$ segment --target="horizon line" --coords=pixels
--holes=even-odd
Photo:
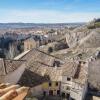
[[[42,23],[38,22],[0,22],[0,24],[67,24],[70,23],[68,24],[73,23],[86,23],[91,21],[79,22],[81,21],[77,22],[76,21],[74,22],[40,22]]]

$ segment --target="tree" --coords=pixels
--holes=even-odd
[[[13,59],[15,57],[17,49],[16,51],[16,49],[14,45],[15,44],[10,43],[9,46],[9,50],[7,52],[6,58],[11,59]]]
[[[53,52],[53,48],[51,47],[48,48],[48,53],[49,53]]]

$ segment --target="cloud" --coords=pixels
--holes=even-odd
[[[86,22],[92,20],[93,18],[97,18],[100,17],[100,13],[94,12],[89,12],[87,13],[83,12],[85,13],[79,12],[73,12],[75,13],[66,12],[56,11],[52,10],[54,11],[50,10],[28,10],[30,11],[26,10],[27,11],[21,10],[23,11],[19,10],[0,10],[1,15],[0,16],[0,23],[5,22],[22,22],[37,23],[57,23],[72,22]]]

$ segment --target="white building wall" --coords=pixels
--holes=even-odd
[[[37,85],[39,86],[36,86],[32,88],[31,89],[30,91],[32,96],[36,96],[41,95],[43,94],[42,87],[42,85]]]
[[[72,88],[70,94],[71,98],[75,99],[76,100],[84,100],[85,95],[87,92],[87,82],[85,85],[81,85],[76,83],[73,83]]]
[[[85,99],[88,89],[88,83],[86,83],[84,87],[83,94],[82,99],[83,97],[83,100]]]
[[[72,77],[70,81],[69,81],[66,79],[70,77],[64,76],[62,76],[61,88],[61,92],[69,93],[70,91],[71,90],[67,89],[67,87],[71,88],[72,86]]]

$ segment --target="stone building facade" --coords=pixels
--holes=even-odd
[[[28,38],[28,39],[24,41],[24,51],[31,50],[33,48],[35,48],[39,45],[39,41],[35,41],[32,37],[30,38]]]
[[[42,84],[42,88],[44,96],[45,95],[52,95],[50,96],[56,95],[60,95],[60,84],[61,86],[60,82],[52,81],[53,82],[49,81],[51,82],[46,82]]]
[[[68,70],[64,72],[62,76],[61,87],[61,92],[62,96],[67,98],[69,100],[84,100],[85,98],[85,94],[86,96],[88,86],[87,79],[87,73],[88,69],[87,71],[88,65],[88,63],[84,62],[80,62],[78,63],[74,64],[76,63],[70,64],[69,68],[70,66],[69,72]]]

